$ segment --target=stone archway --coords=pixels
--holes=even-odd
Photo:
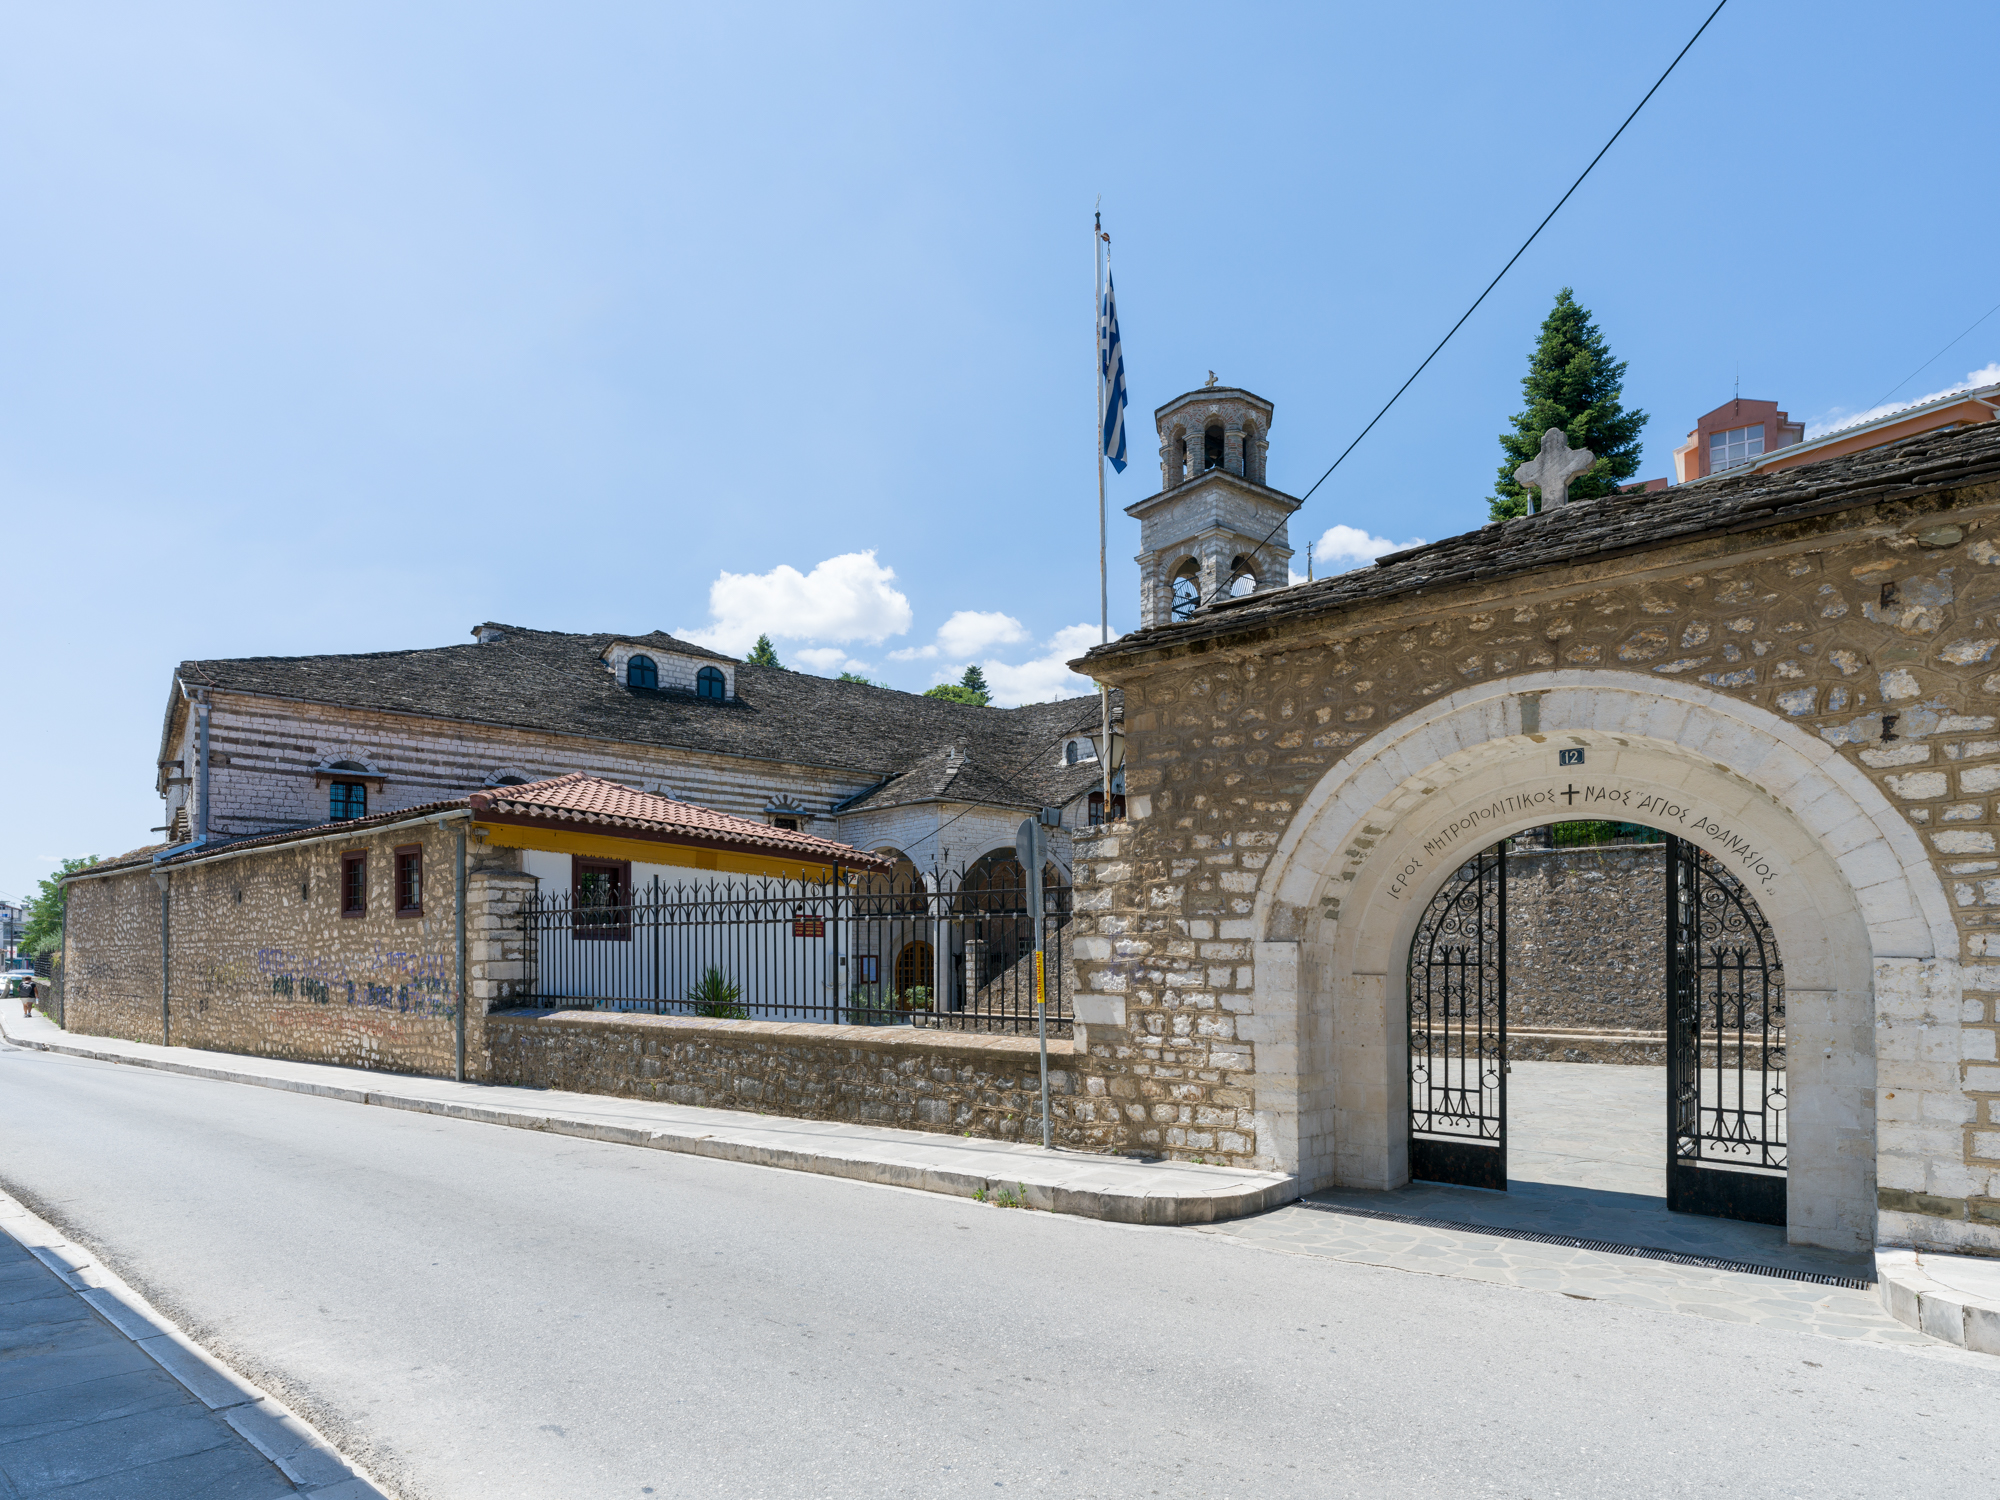
[[[1957,938],[1947,899],[1915,831],[1863,775],[1828,746],[1773,715],[1698,687],[1618,672],[1559,671],[1519,677],[1454,693],[1355,747],[1302,799],[1259,882],[1249,919],[1258,976],[1256,1014],[1240,1018],[1238,1035],[1257,1044],[1259,1153],[1299,1175],[1304,1186],[1395,1187],[1405,1179],[1403,960],[1423,906],[1475,849],[1568,811],[1653,824],[1700,842],[1755,892],[1786,954],[1791,1013],[1792,1240],[1846,1250],[1874,1244],[1877,1173],[1875,1031],[1909,1009],[1926,1011],[1931,1027],[1956,1029],[1956,1007],[1934,1002],[1957,983]]]

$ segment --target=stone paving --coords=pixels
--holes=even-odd
[[[1252,1219],[1201,1229],[1265,1249],[1345,1260],[1817,1335],[1943,1351],[1946,1346],[1892,1318],[1872,1290],[1804,1283],[1775,1275],[1687,1266],[1614,1252],[1537,1243],[1521,1233],[1553,1234],[1861,1280],[1873,1278],[1873,1258],[1786,1244],[1781,1228],[1667,1213],[1664,1200],[1664,1069],[1615,1065],[1515,1062],[1509,1082],[1510,1168],[1507,1194],[1421,1183],[1393,1192],[1328,1191]],[[1375,1212],[1441,1222],[1406,1223],[1366,1217]],[[1493,1234],[1442,1225],[1492,1226]]]
[[[0,1197],[0,1493],[10,1497],[68,1497],[72,1500],[272,1500],[316,1492],[296,1486],[232,1424],[111,1323],[54,1269],[7,1232],[23,1212],[9,1200]],[[346,1496],[380,1495],[358,1481],[340,1487]]]

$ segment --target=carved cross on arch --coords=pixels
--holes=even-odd
[[[1538,488],[1541,492],[1541,511],[1566,504],[1569,481],[1592,466],[1595,456],[1589,449],[1571,449],[1564,432],[1558,428],[1550,428],[1544,433],[1538,457],[1517,467],[1514,474],[1517,483]]]

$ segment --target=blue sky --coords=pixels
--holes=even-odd
[[[159,819],[150,769],[174,663],[188,657],[357,651],[459,643],[483,619],[571,630],[673,629],[734,648],[766,628],[788,662],[920,688],[978,659],[1011,700],[1070,690],[1061,659],[1096,635],[1089,210],[1100,193],[1114,246],[1133,406],[1133,464],[1111,484],[1113,630],[1134,623],[1136,525],[1119,512],[1157,487],[1150,410],[1214,371],[1275,401],[1269,476],[1294,493],[1312,482],[1490,278],[1708,12],[1708,3],[1213,6],[21,5],[0,9],[0,475],[12,601],[0,892],[19,894],[60,855],[132,848]],[[1868,407],[1999,297],[1985,268],[2000,206],[1985,137],[2000,16],[1990,2],[1889,6],[1735,0],[1511,276],[1293,524],[1294,546],[1336,527],[1395,543],[1479,525],[1533,336],[1558,286],[1572,285],[1629,366],[1627,401],[1651,413],[1643,475],[1662,475],[1694,418],[1740,388],[1816,423]],[[1895,393],[1935,391],[2000,358],[2000,315]]]

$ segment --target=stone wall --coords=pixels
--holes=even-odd
[[[358,834],[354,839],[261,850],[166,872],[169,955],[166,1038],[175,1045],[445,1076],[455,1069],[457,977],[453,834],[446,827],[424,825]],[[142,868],[75,882],[70,888],[64,1008],[69,1031],[161,1043],[161,891],[151,870]],[[483,851],[475,843],[469,852],[469,938],[489,945],[475,971],[467,1029],[468,1076],[476,1076],[484,1008],[510,998],[518,978],[518,939],[510,955],[501,945],[507,906],[520,880],[513,851]],[[421,914],[397,915],[393,887],[394,849],[414,845],[422,849],[424,888]],[[364,917],[343,917],[340,908],[341,856],[357,850],[368,854],[368,901]]]
[[[1531,578],[1414,590],[1218,638],[1164,639],[1156,648],[1091,664],[1097,676],[1125,690],[1129,823],[1078,843],[1079,1014],[1087,1050],[1104,1068],[1130,1072],[1150,1103],[1135,1132],[1177,1155],[1218,1152],[1246,1166],[1274,1166],[1299,1148],[1275,1134],[1200,1129],[1198,1117],[1255,1120],[1259,1081],[1298,1101],[1324,1082],[1305,1070],[1315,1017],[1279,1033],[1257,1014],[1259,945],[1298,951],[1315,928],[1260,929],[1253,921],[1265,868],[1314,791],[1363,740],[1458,689],[1543,670],[1610,671],[1687,682],[1809,732],[1874,786],[1922,840],[1957,912],[1961,950],[1938,956],[1950,969],[1912,1006],[1949,1023],[1876,1038],[1874,1065],[1897,1099],[1853,1128],[1873,1130],[1899,1190],[1925,1194],[1926,1211],[1965,1223],[2000,1211],[2000,963],[2000,904],[2000,530],[2000,493],[1942,493],[1552,568]],[[1340,922],[1343,895],[1331,851],[1324,906],[1289,922]],[[1630,808],[1574,806],[1574,815],[1648,820]],[[1383,791],[1419,768],[1398,760],[1384,770]]]
[[[168,1025],[163,1038],[161,1002],[161,890],[143,865],[70,885],[65,1020],[76,1033],[435,1076],[455,1072],[457,981],[452,829],[426,824],[359,833],[351,839],[261,849],[176,869],[168,877]],[[475,838],[468,847],[466,1072],[470,1079],[1011,1139],[1039,1137],[1039,1065],[1036,1039],[920,1030],[593,1013],[505,1011],[530,988],[520,909],[537,884],[514,850],[485,850]],[[1050,1040],[1052,1119],[1063,1144],[1101,1149],[1122,1143],[1122,1101],[1137,1090],[1131,1081],[1080,1076],[1069,1040]],[[414,844],[423,849],[425,889],[421,914],[397,915],[392,887],[394,850]],[[358,919],[340,914],[341,857],[356,850],[369,855],[368,911]]]
[[[1515,1059],[1665,1064],[1665,886],[1664,845],[1633,845],[1509,852],[1508,861],[1508,1002],[1509,1056]]]
[[[1033,1037],[982,1036],[905,1028],[868,1028],[576,1011],[512,1011],[488,1017],[492,1081],[802,1118],[836,1120],[1004,1140],[1040,1140],[1039,1049]],[[1052,1128],[1059,1145],[1102,1148],[1118,1143],[1117,1116],[1102,1079],[1078,1078],[1070,1042],[1049,1041]]]

